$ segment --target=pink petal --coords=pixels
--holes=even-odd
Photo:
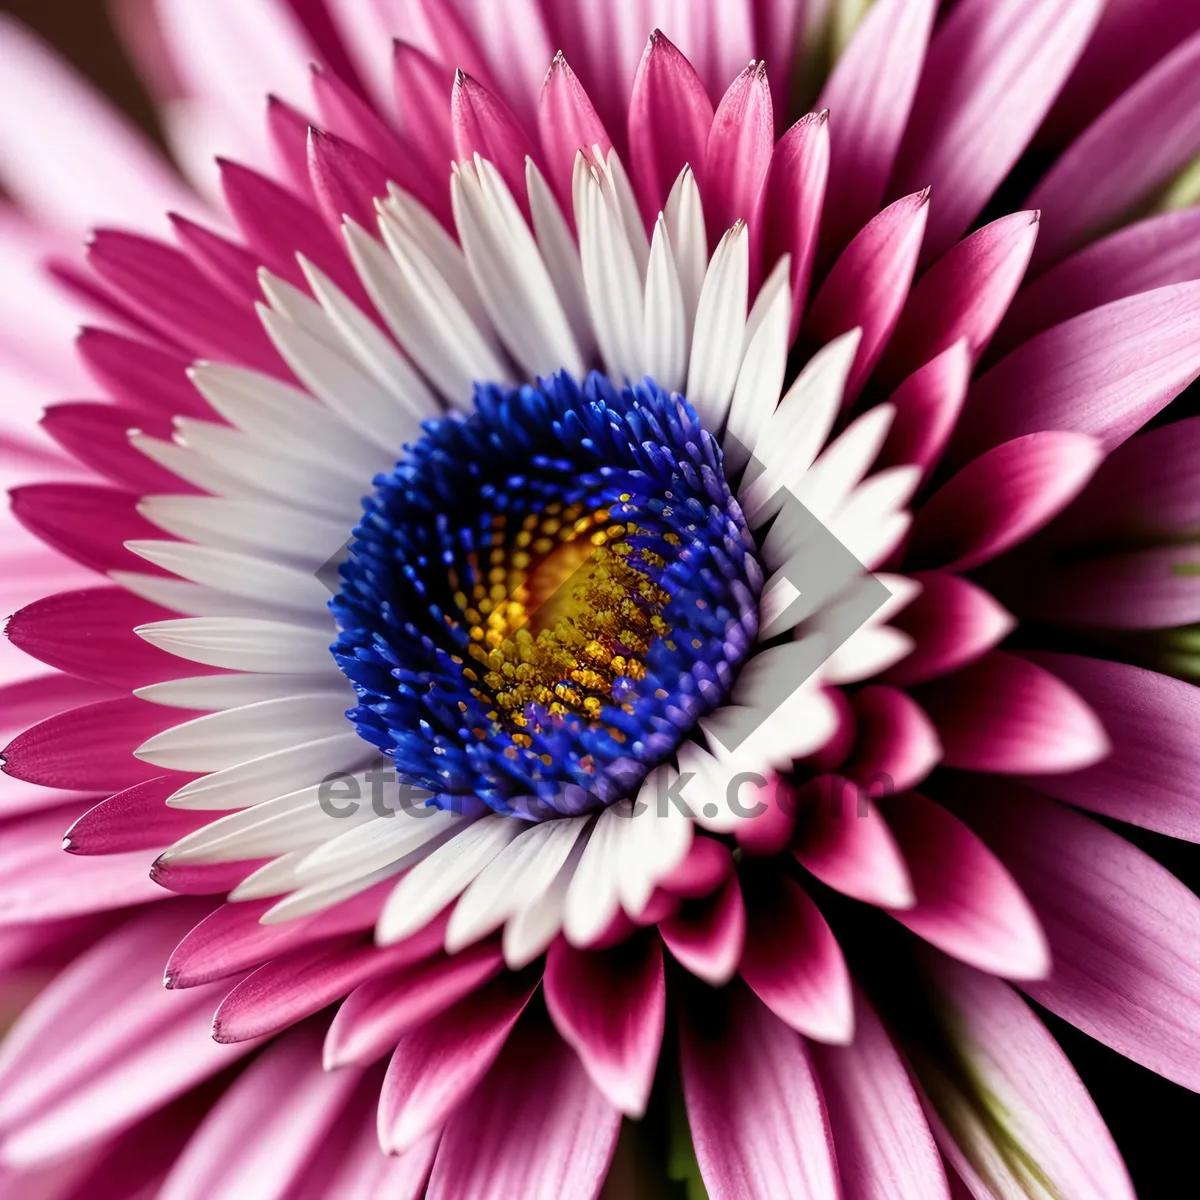
[[[1200,779],[1195,731],[1200,714],[1200,694],[1191,684],[1130,665],[1065,654],[1033,654],[1029,656],[1072,686],[1094,710],[1114,743],[1111,755],[1095,766],[1067,776],[1036,779],[1037,789],[1079,807],[1179,838],[1200,842]]]
[[[450,1008],[495,977],[504,968],[500,948],[491,941],[478,943],[453,956],[439,955],[398,973],[365,982],[348,995],[332,1020],[323,1046],[326,1067],[340,1067],[347,1064],[367,1065],[392,1051],[401,1037]]]
[[[195,490],[132,446],[129,440],[129,430],[137,429],[163,440],[170,440],[173,428],[166,419],[142,410],[105,403],[68,402],[49,405],[39,424],[63,449],[88,468],[141,495]]]
[[[968,343],[964,339],[952,345],[905,380],[889,399],[895,410],[895,416],[876,468],[912,464],[929,469],[938,461],[955,427],[967,394],[972,365]]]
[[[913,902],[912,884],[903,858],[888,826],[862,787],[836,776],[823,776],[808,783],[798,795],[808,806],[801,810],[800,833],[793,851],[797,860],[823,883],[847,895],[866,902],[890,908],[905,907]]]
[[[744,778],[739,793],[739,802],[744,810],[733,832],[739,846],[747,855],[770,856],[783,852],[790,844],[796,824],[797,804],[793,783],[784,776],[769,772]]]
[[[1194,208],[1166,213],[1128,225],[1078,251],[1025,287],[1015,299],[997,334],[990,357],[1009,350],[1046,329],[1092,309],[1132,295],[1200,278],[1200,209]]]
[[[628,128],[632,169],[645,218],[651,221],[664,207],[673,184],[686,164],[699,176],[702,172],[714,110],[703,84],[690,63],[663,33],[656,31],[650,37],[638,69],[629,106]]]
[[[927,716],[905,692],[893,687],[875,685],[867,687],[851,696],[851,701],[857,720],[858,733],[854,755],[841,769],[844,774],[868,788],[883,783],[889,793],[907,791],[924,780],[941,758],[941,747],[936,732]]]
[[[989,561],[1040,530],[1082,490],[1103,459],[1102,447],[1093,437],[1076,433],[1047,431],[1026,435],[998,445],[966,465],[919,509],[913,526],[909,552],[913,561],[963,572]]]
[[[733,82],[717,107],[708,139],[702,176],[706,225],[711,240],[717,239],[739,220],[753,223],[758,214],[760,192],[770,164],[774,147],[774,122],[772,102],[765,65],[751,62]]]
[[[101,278],[116,288],[138,314],[198,355],[227,359],[276,374],[281,367],[260,326],[203,275],[182,252],[162,242],[116,230],[100,230],[94,233],[88,249],[88,263]]]
[[[849,972],[836,939],[815,903],[798,884],[781,876],[750,890],[747,940],[739,971],[746,983],[778,1018],[797,1031],[818,1041],[842,1044],[851,1042],[854,1031]]]
[[[560,938],[552,945],[547,957],[544,984],[547,1009],[562,1038],[575,1050],[596,1088],[620,1111],[636,1118],[644,1113],[657,1066],[665,1022],[666,991],[661,944],[656,936],[643,935],[611,950],[600,952],[576,950]]]
[[[45,543],[87,567],[103,573],[116,569],[141,570],[148,564],[124,548],[127,540],[159,537],[162,533],[136,511],[140,498],[132,493],[96,484],[39,483],[22,486],[11,490],[12,510],[18,521]]]
[[[792,317],[791,338],[795,336],[805,310],[817,246],[818,231],[825,208],[825,197],[831,150],[827,114],[822,112],[805,116],[788,130],[775,147],[763,194],[763,215],[759,231],[763,239],[765,265],[769,266],[786,253],[792,256]]]
[[[181,206],[194,211],[199,205],[157,151],[110,103],[17,22],[5,17],[0,25],[0,54],[5,64],[0,91],[0,173],[7,191],[31,210],[76,234],[98,222],[119,221],[125,224],[159,226],[164,211]]]
[[[179,995],[161,989],[156,964],[180,925],[194,919],[194,909],[171,905],[129,922],[74,962],[26,1012],[12,1033],[5,1071],[4,1102],[13,1105],[16,1119],[8,1122],[0,1147],[7,1163],[26,1165],[62,1158],[83,1147],[112,1136],[193,1086],[225,1069],[255,1047],[253,1042],[230,1048],[215,1045],[208,1036],[213,996],[205,991]],[[36,1105],[29,1100],[30,1087],[45,1099]],[[63,1026],[71,1028],[71,1037],[62,1037]]]
[[[176,615],[115,586],[82,589],[47,597],[24,608],[9,619],[7,637],[24,652],[53,667],[126,690],[179,677],[182,672],[179,659],[153,647],[133,633],[134,627]]]
[[[1055,676],[1035,664],[1006,653],[994,651],[958,672],[920,687],[914,694],[937,728],[944,749],[943,762],[948,767],[1005,774],[1020,773],[1054,774],[1083,769],[1102,759],[1111,748],[1099,719],[1077,694]]]
[[[1010,597],[1013,607],[1023,616],[1076,627],[1127,630],[1157,629],[1189,624],[1200,619],[1200,597],[1195,576],[1200,567],[1200,554],[1195,546],[1181,545],[1076,562],[1055,563],[1042,568],[1034,575],[1021,581]]]
[[[323,131],[350,143],[381,164],[401,183],[412,168],[403,155],[401,144],[396,135],[361,97],[335,74],[316,65],[312,71],[312,87]],[[450,97],[448,90],[442,104]]]
[[[929,210],[928,192],[917,192],[893,203],[864,227],[837,260],[813,302],[805,327],[809,343],[820,346],[859,326],[864,331],[845,390],[846,405],[855,398],[881,356],[903,308],[913,276]]]
[[[1032,908],[1009,872],[974,833],[939,805],[915,792],[884,801],[885,813],[909,866],[916,894],[916,904],[894,914],[901,923],[946,953],[990,973],[1016,979],[1044,979],[1050,970],[1050,955],[1045,936]]]
[[[376,216],[374,198],[386,196],[389,172],[379,161],[353,143],[335,135],[312,129],[309,134],[309,167],[315,194],[321,211],[331,230],[339,232],[347,216],[366,228],[374,227]]]
[[[169,862],[160,857],[151,864],[150,877],[159,886],[179,895],[188,896],[221,896],[230,892],[252,873],[270,860],[265,858],[208,864],[198,864]]]
[[[540,1024],[518,1027],[493,1069],[459,1111],[442,1138],[426,1200],[512,1200],[515,1196],[527,1200],[596,1200],[603,1185],[620,1130],[620,1113],[592,1085],[575,1054]]]
[[[746,926],[745,906],[736,875],[732,875],[712,898],[694,902],[695,907],[670,918],[660,924],[659,929],[664,942],[673,955],[688,971],[715,987],[727,983],[737,970],[745,942]]]
[[[454,83],[454,70],[434,60],[406,42],[396,41],[394,49],[394,80],[400,127],[421,157],[427,169],[447,174],[455,156],[450,106],[450,100]]]
[[[236,303],[252,306],[259,299],[257,272],[259,264],[255,256],[243,246],[228,239],[199,224],[172,212],[169,217],[176,239],[202,273]]]
[[[63,841],[63,848],[72,854],[86,856],[115,854],[159,849],[208,824],[214,818],[211,812],[169,808],[165,802],[167,797],[179,789],[188,777],[171,773],[140,783],[103,801],[83,814],[67,831]]]
[[[516,197],[525,198],[526,158],[534,152],[526,133],[504,100],[471,77],[459,70],[453,87],[451,113],[456,154],[460,160],[470,162],[475,154],[491,161]]]
[[[1019,212],[992,222],[955,245],[923,275],[910,296],[880,368],[883,378],[900,379],[962,339],[966,340],[973,364],[981,357],[1022,281],[1039,229],[1039,213]]]
[[[998,644],[1015,628],[1016,621],[989,593],[966,579],[940,571],[914,575],[921,584],[922,592],[905,610],[892,619],[892,624],[912,638],[916,645],[910,655],[888,671],[884,678],[890,683],[906,686],[925,682],[956,670],[979,658]]]
[[[255,1195],[264,1199],[292,1196],[291,1188],[301,1183],[309,1171],[315,1148],[330,1134],[344,1140],[347,1134],[346,1107],[360,1080],[356,1071],[325,1073],[319,1068],[319,1032],[311,1028],[295,1031],[272,1044],[242,1072],[205,1115],[158,1194],[164,1200],[204,1200],[217,1196]]]
[[[1194,484],[1200,469],[1200,417],[1189,417],[1145,432],[1120,445],[1103,463],[1084,492],[1053,526],[1055,544],[1143,543],[1173,539],[1200,526],[1200,497]]]
[[[697,834],[693,839],[687,854],[681,863],[672,871],[660,880],[660,886],[681,897],[695,899],[706,897],[723,885],[734,872],[735,866],[733,856],[728,846],[714,838]]]
[[[7,732],[18,733],[48,717],[67,710],[103,700],[120,698],[120,691],[114,688],[57,672],[29,676],[24,674],[30,665],[23,661],[18,664],[22,677],[0,685],[0,727]]]
[[[1102,0],[966,0],[956,6],[936,32],[931,43],[891,189],[897,195],[932,185],[935,197],[923,258],[928,262],[946,251],[971,223],[1028,145],[1087,41],[1102,6]]]
[[[1064,429],[1099,437],[1110,450],[1141,427],[1200,374],[1200,348],[1193,332],[1200,317],[1200,281],[1161,288],[1104,305],[1053,327],[1015,350],[973,385],[951,449],[958,460],[1025,433],[1047,429]]]
[[[402,1152],[416,1145],[428,1134],[442,1127],[459,1106],[468,1098],[496,1060],[536,987],[536,979],[507,973],[400,1039],[389,1065],[380,1095],[378,1125],[381,1143],[387,1152]],[[451,1130],[462,1125],[462,1117],[451,1124]],[[526,1063],[526,1073],[533,1068],[533,1062]]]
[[[830,1127],[836,1148],[843,1200],[951,1200],[940,1157],[905,1065],[878,1017],[860,992],[854,995],[854,1040],[845,1046],[812,1045],[811,1052],[827,1105]]]
[[[135,408],[144,408],[167,416],[188,415],[212,418],[212,411],[184,373],[192,362],[186,356],[154,348],[141,341],[101,329],[84,328],[76,339],[76,349],[92,375],[119,403]]]
[[[1200,1090],[1200,952],[1200,903],[1192,891],[1142,851],[1094,821],[1021,788],[1005,787],[991,795],[963,797],[962,812],[1006,860],[1043,918],[1056,966],[1050,979],[1025,986],[1032,998],[1124,1055],[1194,1091]]]
[[[260,924],[260,918],[275,902],[274,898],[256,902],[235,902],[222,904],[191,929],[172,951],[165,972],[166,987],[189,988],[235,975],[295,949],[306,948],[313,942],[371,929],[393,882],[387,880],[315,915],[271,926]]]
[[[408,939],[381,950],[372,944],[339,942],[293,952],[257,969],[225,997],[213,1019],[213,1037],[219,1042],[235,1042],[275,1033],[324,1008],[367,980],[429,957],[439,948],[444,934],[444,922],[434,922]]]
[[[4,769],[7,774],[44,786],[96,791],[116,791],[161,775],[161,770],[134,757],[133,751],[151,736],[199,714],[192,711],[160,707],[130,696],[87,705],[51,717],[20,734],[4,751]]]
[[[681,1032],[681,1072],[689,1126],[702,1178],[709,1193],[725,1200],[834,1200],[839,1195],[833,1143],[821,1089],[802,1038],[776,1017],[746,989],[733,989],[724,1022],[704,1026],[697,1015],[685,1011]]]
[[[1090,1096],[1053,1037],[1007,984],[944,958],[936,964],[937,977],[950,1009],[947,1026],[978,1093],[963,1096],[947,1076],[940,1074],[921,1080],[936,1103],[940,1094],[928,1085],[938,1083],[943,1108],[959,1110],[954,1126],[959,1140],[950,1137],[941,1121],[932,1124],[943,1153],[976,1197],[1022,1194],[1029,1185],[1027,1170],[1012,1163],[986,1135],[990,1123],[980,1119],[983,1112],[1001,1113],[1005,1141],[1021,1148],[1020,1162],[1030,1164],[1045,1191],[1077,1200],[1134,1200],[1134,1194],[1119,1154]]]
[[[1029,205],[1040,208],[1046,216],[1046,235],[1036,248],[1035,266],[1044,267],[1104,231],[1189,164],[1200,151],[1200,134],[1193,119],[1200,102],[1200,36],[1199,32],[1180,45],[1118,99],[1054,163],[1030,196]]]
[[[591,155],[597,145],[603,159],[607,159],[612,143],[589,97],[565,59],[560,52],[552,62],[540,95],[538,114],[538,126],[542,150],[552,184],[563,205],[569,210],[575,161],[579,150]]]
[[[827,209],[821,242],[828,252],[838,253],[881,208],[886,185],[896,158],[915,95],[937,6],[935,0],[881,0],[870,7],[833,69],[816,107],[830,112],[834,130]]]
[[[220,163],[222,188],[229,209],[250,246],[267,268],[295,286],[305,287],[305,280],[296,258],[297,253],[301,253],[329,275],[349,295],[358,295],[361,288],[346,255],[319,212],[310,204],[257,172],[223,159]]]
[[[314,202],[307,162],[308,129],[314,123],[309,117],[276,96],[270,95],[267,106],[267,126],[279,175],[297,196],[309,203]]]

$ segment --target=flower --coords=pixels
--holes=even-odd
[[[624,1141],[713,1197],[1021,1195],[1131,1197],[1122,1160],[1074,1069],[1017,990],[1143,1065],[1195,1089],[1200,902],[1164,869],[1088,812],[1195,840],[1192,745],[1196,419],[1177,398],[1200,372],[1197,209],[1157,210],[1192,186],[1200,17],[1181,1],[1143,22],[1100,0],[960,0],[938,19],[934,0],[832,6],[825,24],[795,4],[325,3],[167,1],[126,10],[193,192],[22,31],[6,25],[0,167],[19,202],[0,228],[14,277],[36,256],[50,267],[9,288],[3,367],[42,419],[16,409],[2,448],[18,483],[5,536],[13,647],[6,683],[4,961],[55,973],[17,1019],[0,1064],[0,1152],[15,1193],[316,1196],[597,1196]],[[62,352],[61,318],[82,311],[85,383]],[[106,400],[61,402],[98,384]]]

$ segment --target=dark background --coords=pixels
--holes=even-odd
[[[1129,1167],[1142,1200],[1200,1196],[1200,1173],[1196,1165],[1197,1143],[1200,1139],[1200,1097],[1168,1082],[1127,1061],[1050,1014],[1041,1013],[1048,1026],[1071,1057],[1107,1121]],[[0,11],[17,17],[49,40],[80,71],[115,99],[149,135],[160,137],[152,106],[121,48],[102,0],[0,0]],[[1195,890],[1200,890],[1200,848],[1124,827],[1119,830],[1157,858]]]

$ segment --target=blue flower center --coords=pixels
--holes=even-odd
[[[479,385],[472,414],[426,422],[424,435],[389,474],[378,477],[343,564],[340,592],[330,603],[340,632],[332,652],[360,698],[349,715],[362,736],[393,759],[400,777],[444,806],[479,803],[534,820],[589,811],[625,797],[694,730],[697,719],[723,701],[756,636],[762,576],[753,541],[725,477],[720,449],[683,397],[662,391],[652,380],[621,390],[595,372],[582,385],[564,373],[524,388]]]

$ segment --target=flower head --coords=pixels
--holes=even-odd
[[[15,62],[0,164],[29,214],[9,216],[24,257],[36,228],[90,226],[85,260],[47,231],[54,299],[4,364],[70,388],[40,336],[67,305],[89,313],[77,350],[105,401],[56,403],[3,443],[20,474],[5,552],[19,574],[9,641],[53,670],[14,667],[5,769],[18,800],[2,830],[17,865],[6,897],[20,964],[46,943],[57,975],[21,1016],[0,1069],[0,1158],[25,1173],[68,1158],[88,1188],[122,1156],[170,1146],[142,1175],[172,1195],[598,1196],[625,1116],[646,1143],[674,1110],[673,1174],[698,1176],[710,1196],[946,1196],[960,1180],[974,1195],[1131,1196],[1122,1161],[1071,1065],[1011,986],[1138,1061],[1192,1087],[1200,1078],[1177,1008],[1196,1008],[1198,902],[1175,878],[1080,809],[1192,839],[1199,828],[1186,784],[1194,632],[1195,421],[1176,398],[1200,372],[1196,210],[1150,213],[1195,155],[1196,21],[1177,5],[1124,56],[1124,9],[1094,0],[960,0],[941,15],[932,0],[834,6],[826,28],[791,3],[689,5],[214,3],[132,10],[140,46],[165,37],[173,70],[155,76],[194,195],[94,106],[25,33],[3,30]],[[54,1043],[55,1015],[87,1008],[74,1050]],[[59,140],[30,150],[25,114]]]

